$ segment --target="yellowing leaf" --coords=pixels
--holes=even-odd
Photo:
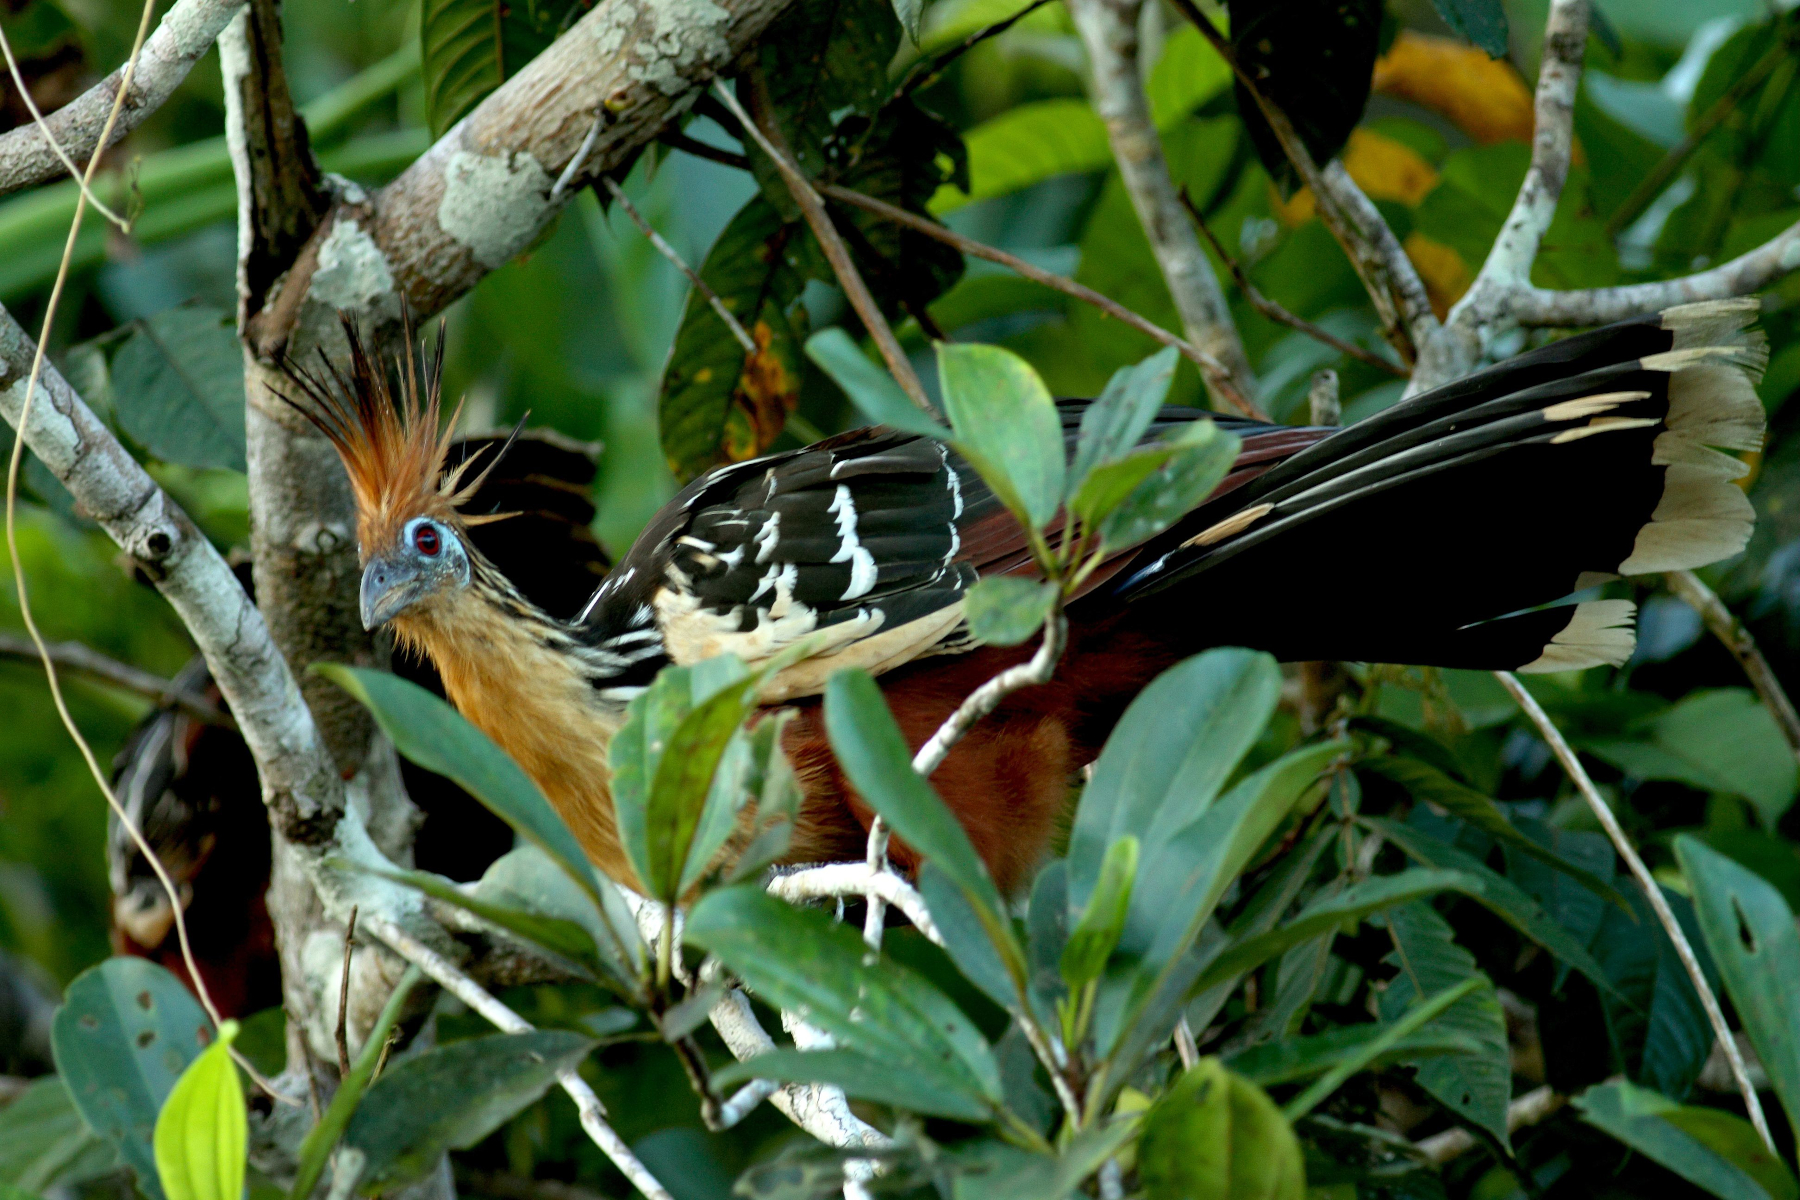
[[[782,354],[771,349],[775,334],[766,321],[758,321],[750,331],[758,351],[746,356],[733,399],[740,421],[728,420],[724,441],[725,454],[734,461],[741,461],[763,453],[779,435],[798,400],[798,380]]]
[[[190,1063],[173,1087],[157,1119],[152,1143],[158,1172],[167,1200],[238,1200],[243,1192],[247,1151],[247,1123],[245,1105],[236,1069],[229,1055],[229,1047],[238,1030],[235,1022],[224,1023],[215,1042]]]
[[[1404,240],[1403,247],[1424,282],[1434,312],[1441,321],[1450,308],[1467,290],[1473,279],[1472,271],[1455,249],[1415,231]]]
[[[1398,201],[1410,206],[1418,204],[1438,183],[1439,175],[1435,168],[1415,151],[1397,140],[1365,128],[1356,128],[1351,134],[1341,157],[1346,171],[1370,198]],[[1277,217],[1290,227],[1314,218],[1316,208],[1311,190],[1302,188],[1284,203],[1271,188],[1271,202]]]
[[[1443,116],[1478,143],[1487,144],[1509,140],[1530,141],[1534,127],[1532,98],[1523,80],[1508,61],[1492,59],[1483,51],[1453,39],[1403,31],[1397,36],[1388,53],[1377,61],[1373,81],[1373,91],[1416,104]]]

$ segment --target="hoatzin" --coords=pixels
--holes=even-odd
[[[1213,416],[1241,439],[1241,457],[1213,494],[1163,535],[1118,553],[1068,605],[1069,645],[1052,682],[1016,693],[958,744],[932,779],[1004,889],[1018,886],[1042,854],[1079,769],[1093,758],[1124,707],[1156,674],[1182,657],[1221,643],[1261,648],[1285,660],[1329,659],[1545,672],[1625,662],[1634,647],[1631,602],[1593,599],[1543,608],[1614,577],[1701,566],[1741,551],[1754,521],[1733,451],[1760,448],[1764,415],[1752,385],[1767,356],[1752,299],[1696,303],[1564,339],[1396,405],[1347,429],[1298,428]],[[826,861],[861,857],[869,814],[829,752],[818,695],[829,672],[856,665],[877,675],[903,733],[919,746],[976,686],[1032,651],[973,643],[961,618],[963,593],[980,575],[1034,571],[1021,530],[974,471],[941,443],[880,427],[855,429],[801,449],[717,467],[696,478],[660,511],[572,621],[545,615],[470,540],[470,528],[499,514],[472,512],[464,469],[445,471],[436,360],[377,363],[351,332],[349,372],[294,370],[300,405],[340,452],[357,501],[364,624],[391,626],[401,643],[435,662],[452,702],[534,777],[600,868],[629,885],[609,792],[608,747],[630,701],[662,667],[729,652],[754,665],[818,630],[825,647],[775,676],[763,700],[797,707],[783,743],[805,790],[789,860]],[[1145,437],[1203,414],[1169,408]],[[1082,404],[1066,403],[1063,425],[1071,448]]]

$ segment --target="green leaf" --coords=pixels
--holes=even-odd
[[[427,112],[434,138],[439,137],[507,79],[513,76],[591,6],[593,0],[523,0],[517,4],[490,0],[425,0],[421,9],[420,37]]]
[[[835,1085],[850,1096],[922,1114],[980,1123],[992,1119],[992,1106],[971,1093],[942,1087],[934,1077],[919,1072],[908,1061],[877,1057],[850,1050],[817,1050],[777,1049],[728,1066],[712,1074],[713,1081],[719,1088],[731,1088],[758,1078],[787,1083],[818,1083]]]
[[[119,1156],[112,1144],[92,1131],[77,1110],[61,1077],[50,1075],[33,1080],[0,1111],[0,1182],[36,1196],[60,1187],[74,1187],[119,1169]]]
[[[1282,676],[1272,656],[1248,650],[1224,647],[1193,656],[1163,672],[1135,698],[1108,738],[1081,797],[1069,843],[1069,902],[1073,913],[1085,908],[1098,878],[1105,851],[1124,834],[1137,836],[1149,863],[1179,826],[1205,810],[1259,735],[1279,700]]]
[[[1109,516],[1147,480],[1151,474],[1166,464],[1178,451],[1167,444],[1143,446],[1117,460],[1101,464],[1086,472],[1069,503],[1070,514],[1086,529],[1092,529]]]
[[[747,840],[733,862],[724,882],[733,883],[753,878],[786,853],[790,844],[802,796],[801,786],[782,748],[784,732],[796,714],[791,709],[765,714],[748,732],[742,743],[747,758],[741,771],[732,776],[755,807],[748,825]],[[705,843],[729,834],[730,826],[719,832],[704,832]]]
[[[865,417],[876,424],[944,441],[950,438],[950,432],[914,405],[886,371],[869,359],[842,328],[832,327],[813,335],[805,344],[806,355],[837,383]]]
[[[168,1096],[155,1124],[153,1145],[158,1174],[168,1200],[240,1200],[246,1172],[248,1131],[245,1104],[236,1066],[228,1050],[238,1031],[237,1022],[227,1021],[220,1027],[218,1039],[187,1066]]]
[[[246,470],[244,419],[244,355],[229,314],[201,305],[182,305],[135,323],[133,333],[118,350],[112,362],[112,390],[120,427],[158,459],[190,467]]]
[[[1300,1200],[1307,1192],[1300,1144],[1287,1121],[1261,1088],[1229,1071],[1217,1058],[1205,1058],[1188,1070],[1146,1114],[1138,1150],[1139,1174],[1146,1200]]]
[[[1590,945],[1615,988],[1601,993],[1602,1010],[1615,1055],[1632,1081],[1674,1096],[1685,1096],[1702,1070],[1716,1040],[1703,1007],[1679,955],[1642,892],[1635,889],[1627,895],[1632,905],[1630,916],[1608,907]],[[1712,987],[1718,988],[1717,974],[1689,899],[1664,887],[1663,896],[1693,945]]]
[[[53,1021],[52,1042],[57,1067],[87,1126],[116,1145],[126,1164],[136,1172],[139,1186],[152,1200],[165,1200],[156,1170],[152,1139],[157,1115],[179,1076],[212,1039],[211,1025],[195,1000],[173,974],[145,959],[110,958],[82,973],[70,985]]]
[[[1383,10],[1380,0],[1279,0],[1232,12],[1230,43],[1242,69],[1260,84],[1264,97],[1285,114],[1317,164],[1323,168],[1339,151],[1364,114],[1377,55]],[[1241,81],[1237,83],[1237,109],[1266,171],[1284,189],[1297,186],[1299,179],[1257,104]]]
[[[1720,689],[1693,693],[1645,726],[1646,741],[1588,740],[1582,746],[1631,775],[1644,779],[1672,779],[1706,791],[1729,792],[1749,798],[1766,827],[1772,829],[1800,792],[1800,767],[1769,712],[1748,689]]]
[[[1381,1019],[1390,1023],[1400,1020],[1415,999],[1440,993],[1478,975],[1483,984],[1433,1022],[1437,1029],[1470,1037],[1480,1048],[1477,1052],[1420,1059],[1417,1064],[1417,1083],[1457,1115],[1482,1126],[1510,1150],[1506,1113],[1511,1097],[1511,1066],[1503,1011],[1493,985],[1478,973],[1473,956],[1454,942],[1450,927],[1427,903],[1417,902],[1389,911],[1387,919],[1396,950],[1382,961],[1399,966],[1399,973],[1380,996]]]
[[[849,111],[871,117],[880,110],[890,91],[887,68],[900,45],[901,28],[890,0],[820,0],[787,8],[757,41],[755,53],[766,81],[771,109],[786,136],[793,159],[808,176],[818,176],[832,164],[831,145],[842,115]],[[788,190],[766,157],[753,144],[748,147],[764,195],[786,212],[797,212]]]
[[[1297,1121],[1313,1109],[1353,1075],[1396,1046],[1457,1003],[1484,986],[1492,988],[1486,977],[1476,974],[1425,999],[1418,999],[1393,1022],[1379,1031],[1353,1053],[1347,1055],[1302,1094],[1283,1106],[1283,1114],[1291,1121]]]
[[[424,976],[417,966],[409,966],[388,998],[365,1039],[348,1075],[343,1078],[325,1111],[299,1146],[295,1180],[290,1192],[291,1200],[309,1200],[348,1125],[360,1106],[384,1053],[385,1046],[413,989]]]
[[[1163,445],[1175,448],[1168,458],[1123,498],[1099,524],[1102,546],[1112,551],[1142,542],[1168,528],[1205,499],[1232,468],[1242,443],[1235,435],[1221,431],[1210,419],[1199,419],[1163,439]]]
[[[1050,394],[1035,370],[1015,353],[996,346],[940,342],[935,344],[945,407],[955,431],[957,447],[1021,521],[1039,530],[1054,516],[1062,502],[1066,475],[1065,452],[1060,418]]]
[[[1795,1004],[1793,989],[1800,976],[1800,936],[1793,914],[1777,890],[1762,877],[1684,833],[1675,840],[1677,858],[1692,888],[1694,906],[1709,949],[1745,1029],[1794,1128],[1800,1132],[1800,1007]]]
[[[1403,787],[1416,799],[1433,803],[1510,848],[1536,859],[1580,881],[1585,886],[1623,909],[1629,906],[1622,895],[1608,883],[1520,831],[1491,799],[1446,773],[1439,767],[1413,758],[1390,755],[1374,755],[1358,761],[1356,768],[1373,772]]]
[[[1454,32],[1488,54],[1490,58],[1499,59],[1506,57],[1509,49],[1508,24],[1505,10],[1500,0],[1434,0],[1434,8]]]
[[[1110,147],[1103,123],[1086,100],[1068,98],[1036,101],[1018,105],[968,131],[965,136],[969,157],[971,186],[966,194],[946,184],[931,201],[931,210],[940,216],[964,205],[1006,195],[1058,175],[1093,171],[1110,162]]]
[[[570,829],[555,812],[536,785],[510,757],[443,700],[415,684],[385,672],[320,662],[309,669],[332,680],[364,704],[401,754],[421,766],[453,780],[555,861],[605,912],[600,881]]]
[[[870,955],[859,934],[816,909],[797,909],[767,895],[753,884],[710,892],[690,911],[685,939],[715,955],[766,1001],[786,1011],[806,1013],[807,1020],[834,1037],[841,1048],[911,1071],[937,1088],[957,1093],[958,1101],[990,1112],[1002,1095],[997,1066],[981,1034],[944,994],[908,967]]]
[[[1000,1007],[1013,1008],[1020,1002],[1012,977],[989,936],[987,926],[956,883],[935,862],[927,861],[920,866],[917,885],[944,943],[944,949],[961,973]],[[1054,868],[1052,863],[1039,878]]]
[[[486,1035],[435,1047],[390,1066],[367,1092],[345,1131],[343,1145],[361,1152],[365,1159],[359,1183],[360,1188],[386,1190],[425,1176],[446,1151],[471,1147],[539,1098],[562,1071],[575,1068],[597,1043],[581,1035],[557,1029],[522,1033]]]
[[[1371,1055],[1367,1049],[1390,1025],[1363,1023],[1329,1029],[1317,1034],[1261,1043],[1224,1054],[1224,1062],[1231,1070],[1265,1088],[1301,1081],[1329,1071],[1346,1062],[1355,1061],[1372,1068],[1402,1061],[1409,1062],[1438,1055],[1479,1052],[1480,1044],[1463,1032],[1432,1027],[1414,1030]]]
[[[1573,1101],[1586,1121],[1722,1200],[1791,1200],[1800,1195],[1800,1187],[1780,1160],[1768,1151],[1747,1121],[1716,1109],[1682,1107],[1658,1093],[1620,1080],[1592,1087]]]
[[[735,815],[737,778],[723,778],[715,789],[715,773],[747,715],[757,706],[756,678],[735,657],[725,656],[722,671],[683,667],[666,667],[644,691],[630,701],[626,720],[609,747],[613,797],[621,843],[649,897],[673,904],[689,880],[689,856],[697,849],[709,858],[729,832],[731,821],[704,820],[709,806]],[[703,823],[711,827],[697,845]],[[740,758],[735,774],[741,778],[744,764]],[[706,862],[693,864],[703,872]]]
[[[806,332],[806,314],[799,302],[806,278],[795,261],[803,227],[786,219],[761,196],[755,196],[738,212],[715,241],[699,274],[750,336],[758,350],[749,356],[698,288],[690,290],[661,385],[658,414],[662,449],[675,476],[684,481],[719,463],[745,460],[765,452],[782,430],[798,399],[801,375],[800,343]]]
[[[1126,919],[1138,866],[1139,844],[1135,837],[1126,834],[1110,846],[1103,860],[1098,882],[1060,957],[1060,972],[1071,992],[1077,991],[1100,974],[1118,941]]]
[[[1133,452],[1166,399],[1178,359],[1177,351],[1171,346],[1131,366],[1121,368],[1112,375],[1101,395],[1082,411],[1076,450],[1068,474],[1076,492],[1087,484],[1088,473],[1100,464],[1115,461]]]
[[[863,670],[845,670],[833,675],[827,682],[824,701],[825,723],[831,746],[852,787],[883,818],[893,832],[925,860],[936,864],[967,898],[1015,981],[1023,979],[1023,956],[1005,914],[1005,907],[992,879],[960,823],[927,782],[911,768],[911,754],[874,680]]]
[[[972,637],[991,645],[1007,646],[1019,644],[1041,630],[1057,597],[1058,587],[1055,583],[1008,575],[996,575],[980,579],[964,595],[964,614]]]
[[[1591,979],[1603,992],[1612,988],[1611,980],[1589,950],[1525,891],[1468,854],[1405,823],[1382,818],[1360,818],[1364,824],[1379,831],[1411,857],[1425,866],[1453,869],[1480,881],[1478,889],[1466,892],[1512,926]]]

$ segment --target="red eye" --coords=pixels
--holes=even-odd
[[[419,552],[427,556],[436,556],[441,548],[440,537],[435,527],[429,524],[421,524],[415,530],[413,537],[414,545]]]

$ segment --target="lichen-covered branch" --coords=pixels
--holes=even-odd
[[[117,144],[166,101],[243,5],[244,0],[177,0],[146,40],[117,119],[108,138],[108,146]],[[67,154],[76,160],[88,159],[96,148],[123,79],[123,66],[45,119],[50,133]],[[35,123],[20,126],[0,136],[0,196],[57,178],[65,169],[61,159]]]
[[[1140,67],[1138,21],[1143,0],[1070,0],[1069,11],[1088,51],[1093,103],[1104,122],[1122,178],[1179,315],[1189,343],[1221,364],[1224,374],[1202,370],[1210,390],[1223,401],[1218,382],[1242,396],[1254,395],[1254,377],[1219,284],[1180,203],[1145,94]]]

